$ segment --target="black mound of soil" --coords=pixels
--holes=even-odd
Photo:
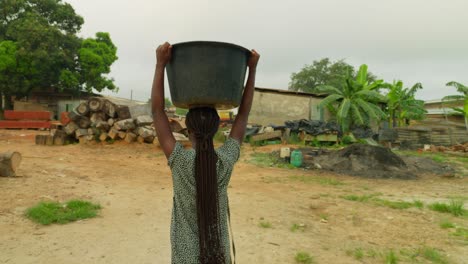
[[[360,144],[354,144],[344,149],[325,155],[320,156],[314,159],[315,165],[318,165],[324,169],[346,174],[374,178],[389,178],[412,179],[416,178],[416,176],[408,167],[404,160],[387,148]]]

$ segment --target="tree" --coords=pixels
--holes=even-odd
[[[372,81],[370,83],[367,72],[367,65],[362,64],[355,78],[349,76],[341,86],[322,85],[318,87],[316,91],[329,94],[318,106],[322,108],[326,107],[330,110],[332,114],[336,115],[337,120],[341,127],[344,134],[348,133],[352,127],[363,125],[368,125],[373,121],[379,121],[385,118],[386,115],[379,106],[380,103],[386,102],[386,98],[377,91],[383,82],[382,80]]]
[[[60,0],[1,0],[0,5],[0,46],[8,47],[8,58],[14,58],[15,63],[9,64],[8,68],[0,69],[0,80],[4,80],[0,85],[0,91],[7,99],[7,108],[11,102],[11,96],[22,97],[28,96],[33,89],[46,89],[51,88],[70,89],[76,92],[83,90],[90,91],[94,89],[101,91],[106,88],[112,90],[117,89],[112,80],[104,76],[110,72],[110,67],[117,58],[116,49],[107,33],[97,33],[96,38],[83,40],[76,35],[84,22],[82,17],[76,14],[72,6]],[[11,47],[17,47],[13,53]]]
[[[332,62],[329,58],[325,58],[318,61],[314,61],[311,65],[306,65],[297,73],[292,73],[289,85],[289,90],[313,93],[317,92],[316,88],[321,85],[329,85],[335,87],[339,87],[343,85],[348,77],[349,76],[356,78],[356,72],[354,67],[348,64],[343,60]],[[368,73],[368,78],[370,82],[375,81],[376,78],[370,73]]]
[[[460,83],[453,81],[446,84],[446,86],[448,86],[455,87],[459,93],[462,93],[459,95],[452,95],[446,96],[441,100],[446,101],[462,101],[464,102],[463,109],[457,107],[451,108],[455,111],[463,115],[464,117],[466,129],[468,130],[468,86],[466,86]]]
[[[401,126],[403,124],[409,124],[409,120],[422,120],[427,112],[424,108],[424,101],[415,99],[415,95],[418,90],[423,88],[421,83],[417,83],[410,88],[403,88],[403,81],[394,81],[392,84],[388,83],[383,84],[382,87],[388,89],[389,91],[387,95],[388,102],[387,106],[389,123],[393,123],[393,127]]]

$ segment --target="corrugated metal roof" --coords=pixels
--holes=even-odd
[[[135,105],[144,105],[148,103],[146,102],[140,101],[117,97],[105,95],[102,95],[103,98],[107,99],[115,104],[120,105],[134,106]]]
[[[255,87],[255,91],[266,92],[281,93],[286,94],[297,95],[311,97],[313,97],[324,98],[328,96],[325,94],[316,94],[312,93],[298,92],[289,90],[277,89],[265,88]]]

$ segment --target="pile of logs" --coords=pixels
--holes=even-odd
[[[147,115],[138,116],[134,118],[132,117],[128,106],[119,106],[106,99],[97,97],[93,97],[77,106],[74,110],[68,113],[69,123],[63,126],[53,130],[50,136],[36,136],[36,144],[47,145],[62,145],[68,142],[78,141],[81,143],[86,143],[92,141],[105,141],[124,140],[129,143],[137,141],[141,143],[153,143],[156,137],[156,133],[153,125],[153,120],[151,116]]]
[[[67,117],[68,123],[62,125],[51,129],[51,135],[36,135],[36,144],[41,145],[62,145],[75,142],[86,143],[95,141],[99,142],[123,140],[129,143],[135,142],[144,143],[153,143],[159,145],[155,129],[153,125],[153,118],[146,114],[141,114],[125,105],[117,105],[106,99],[97,97],[93,97],[77,106],[73,111],[69,112]],[[184,122],[175,118],[170,118],[169,121],[171,129],[177,141],[188,141],[186,134],[186,128]]]

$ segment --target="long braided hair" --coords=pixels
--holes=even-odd
[[[195,168],[196,190],[196,200],[199,236],[199,264],[226,264],[226,257],[222,248],[221,241],[221,235],[219,217],[218,187],[216,165],[218,157],[215,152],[213,142],[213,138],[218,129],[220,120],[219,116],[216,110],[212,108],[205,107],[189,109],[186,119],[186,124],[189,131],[195,138],[195,149],[196,153]]]

